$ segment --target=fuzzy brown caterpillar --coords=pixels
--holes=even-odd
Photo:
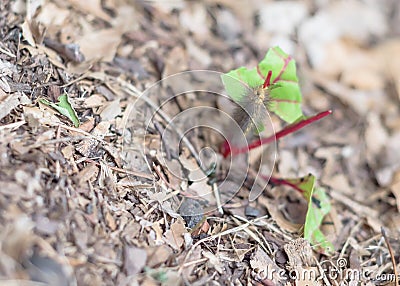
[[[254,88],[250,88],[246,89],[247,94],[241,97],[241,99],[238,104],[233,113],[233,117],[240,127],[242,131],[246,134],[250,134],[253,132],[260,133],[263,129],[263,122],[267,116],[268,108],[270,100],[270,96],[268,92],[268,87],[270,83],[271,74],[269,73],[263,84],[259,86]]]

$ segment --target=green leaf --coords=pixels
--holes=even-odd
[[[77,115],[76,112],[73,108],[68,99],[68,96],[64,94],[58,97],[59,102],[55,104],[45,99],[40,99],[40,102],[55,109],[56,110],[61,114],[65,116],[71,120],[75,127],[79,127],[80,123]]]
[[[305,221],[304,230],[304,238],[310,242],[314,247],[315,245],[320,252],[329,255],[335,250],[332,243],[328,241],[320,229],[324,216],[330,212],[331,206],[329,199],[323,188],[314,188],[316,177],[310,174],[309,175],[301,178],[291,179],[286,179],[284,180],[294,185],[297,189],[302,191],[304,196],[308,203],[308,208]]]
[[[305,221],[304,230],[304,238],[308,240],[311,244],[317,246],[318,250],[323,253],[329,255],[333,253],[334,249],[332,243],[328,241],[320,229],[324,216],[328,214],[331,209],[331,205],[328,197],[325,192],[323,188],[314,188],[315,177],[310,174],[309,176],[305,177],[307,182],[304,185],[304,192],[303,194],[308,203],[308,208]]]
[[[271,49],[270,48],[263,60],[258,65],[261,72],[264,77],[265,78],[269,71],[272,71],[272,75],[271,80],[273,83],[286,82],[293,82],[297,83],[298,81],[296,73],[296,67],[294,59],[290,56],[286,54],[283,50],[278,47],[275,47]]]
[[[239,68],[231,71],[221,76],[222,81],[224,85],[225,89],[230,97],[235,101],[240,101],[250,92],[252,92],[251,88],[255,88],[263,84],[263,80],[257,73],[257,71],[254,67],[251,71],[244,67]]]
[[[167,272],[163,269],[161,268],[157,269],[153,269],[146,266],[144,267],[144,271],[148,274],[153,278],[159,282],[164,283],[168,281]]]
[[[315,181],[315,176],[314,176],[310,174],[306,176],[301,178],[289,179],[283,179],[286,181],[296,186],[296,188],[303,192],[303,193],[307,200],[307,197],[311,196],[312,191],[314,187]]]
[[[302,97],[300,89],[298,83],[288,82],[284,83],[286,84],[277,83],[270,91],[271,100],[268,107],[270,111],[276,114],[287,123],[292,123],[296,120],[303,115],[301,108],[301,103]]]
[[[238,101],[242,100],[244,96],[248,95],[249,90],[262,86],[269,72],[272,72],[270,84],[267,88],[270,96],[270,100],[267,107],[269,111],[273,112],[288,123],[292,123],[302,115],[301,106],[302,97],[297,78],[295,61],[290,56],[286,54],[278,47],[274,47],[268,51],[263,60],[258,64],[257,68],[249,69],[243,67],[233,70],[222,76],[223,83],[228,94],[233,100]]]
[[[328,255],[332,254],[334,250],[334,247],[331,242],[328,241],[319,228],[322,223],[324,216],[330,212],[331,208],[331,204],[329,198],[326,194],[324,189],[320,187],[321,188],[315,188],[313,194],[311,202],[309,202],[309,207],[306,218],[306,224],[304,230],[304,237],[310,241],[313,245],[317,245],[320,251]]]

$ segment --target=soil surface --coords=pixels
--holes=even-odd
[[[53,0],[2,0],[0,4],[0,285],[337,285],[341,282],[369,285],[398,285],[400,251],[400,2],[395,0],[369,1],[318,1],[244,1],[210,0],[203,1]],[[225,138],[232,138],[232,114],[235,105],[225,96],[220,74],[242,66],[254,68],[269,49],[278,45],[295,59],[303,97],[302,108],[306,117],[331,109],[331,115],[273,143],[236,156],[223,157],[220,150]],[[269,182],[267,178],[300,178],[312,173],[316,178],[315,186],[327,193],[330,209],[318,228],[334,247],[330,254],[320,246],[302,239],[308,205],[302,194],[291,187]],[[266,128],[258,135],[267,136],[287,125],[275,115],[264,117]],[[256,200],[248,199],[254,185],[258,170],[263,180]],[[299,277],[306,270],[316,276]],[[347,270],[352,270],[355,276],[345,276]],[[310,206],[318,208],[319,201],[313,201]]]

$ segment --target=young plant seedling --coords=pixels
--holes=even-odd
[[[286,54],[278,47],[274,47],[268,51],[263,60],[258,64],[256,68],[250,69],[243,67],[233,70],[222,76],[222,81],[229,96],[239,105],[234,112],[233,116],[245,134],[252,132],[261,132],[264,128],[263,122],[266,117],[266,112],[273,112],[290,125],[270,137],[256,140],[247,146],[230,146],[229,142],[225,141],[221,148],[221,152],[225,157],[246,152],[261,145],[270,143],[294,132],[332,113],[330,110],[322,112],[316,115],[309,117],[304,116],[301,109],[301,105],[302,97],[296,73],[296,65],[294,59],[290,56]]]
[[[225,157],[247,152],[262,145],[271,143],[331,114],[331,109],[309,117],[304,116],[301,109],[301,103],[302,97],[296,73],[296,67],[294,59],[285,53],[277,46],[268,51],[266,55],[256,68],[250,69],[243,67],[233,70],[222,76],[222,81],[229,96],[239,105],[234,112],[233,116],[245,135],[252,132],[259,133],[265,128],[263,122],[269,112],[273,112],[289,125],[269,137],[256,139],[247,146],[232,146],[227,140],[221,145],[221,153]],[[286,185],[302,193],[309,204],[304,227],[304,238],[314,245],[318,245],[318,251],[330,255],[333,251],[333,246],[325,237],[319,228],[325,215],[330,211],[331,205],[323,188],[314,188],[315,178],[311,173],[307,177],[291,179],[270,178],[269,183],[273,185]]]

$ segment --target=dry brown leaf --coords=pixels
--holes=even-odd
[[[55,116],[53,112],[51,112],[49,108],[44,107],[44,109],[41,109],[37,107],[32,107],[24,106],[23,109],[25,119],[30,127],[34,129],[34,130],[40,126],[45,124],[50,125],[52,125],[61,121]]]
[[[209,251],[202,251],[202,255],[207,258],[208,258],[208,263],[210,268],[214,268],[218,273],[222,274],[224,271],[224,266],[220,259],[215,255]]]
[[[347,176],[346,176],[342,174],[336,174],[338,175],[328,176],[324,176],[323,181],[322,179],[323,183],[338,191],[339,191],[344,194],[351,196],[355,194],[357,192],[350,185]]]
[[[329,147],[327,148],[323,147],[318,149],[317,150],[313,155],[317,158],[325,159],[326,161],[324,164],[323,173],[324,171],[324,179],[325,175],[329,177],[332,176],[335,171],[335,168],[338,156],[340,156],[341,152],[340,148],[334,147]]]
[[[28,194],[33,195],[35,191],[42,191],[43,189],[38,178],[36,176],[32,176],[31,174],[20,169],[16,171],[14,175],[17,182],[26,187],[26,190]]]
[[[170,229],[165,232],[164,237],[164,241],[170,245],[174,249],[179,251],[183,245],[184,243],[184,233],[187,233],[184,223],[182,220],[178,219],[172,224]]]
[[[125,246],[124,251],[124,269],[125,273],[129,276],[132,276],[137,274],[141,272],[143,268],[146,264],[147,257],[147,253],[146,250],[139,248],[135,247]]]
[[[170,160],[172,161],[168,161],[168,167],[165,171],[168,178],[169,183],[173,188],[177,190],[181,188],[181,185],[184,180],[183,181],[184,175],[182,169],[182,167],[178,160],[174,159]],[[161,157],[160,154],[157,154],[157,157]]]
[[[188,171],[189,171],[188,179],[195,182],[197,181],[204,180],[205,178],[205,176],[203,172],[200,168],[196,161],[193,157],[188,158],[183,154],[179,156],[179,160],[183,167]]]
[[[156,235],[155,242],[157,244],[161,244],[163,241],[163,231],[160,225],[161,223],[159,222],[155,222],[157,223],[153,223],[152,226],[151,226],[154,231]]]
[[[78,183],[81,187],[82,186],[84,182],[91,181],[92,181],[92,178],[98,174],[99,170],[99,168],[94,163],[90,163],[75,176],[75,177],[78,181]]]
[[[314,15],[306,20],[301,26],[299,30],[300,41],[305,45],[312,64],[317,70],[322,71],[329,68],[337,62],[344,63],[350,59],[347,54],[344,58],[336,57],[333,58],[329,56],[330,47],[342,38],[349,39],[360,45],[365,44],[373,37],[382,37],[388,30],[388,26],[382,11],[374,7],[358,1],[353,0],[349,1],[340,1],[332,2],[323,9],[321,9]],[[354,19],[370,19],[367,21],[354,21]]]
[[[68,0],[71,4],[73,6],[79,11],[83,12],[86,14],[91,14],[105,21],[109,22],[111,21],[111,17],[102,9],[101,0],[89,0],[84,2],[77,0]]]
[[[32,194],[27,193],[25,188],[15,182],[7,181],[3,181],[3,179],[0,183],[2,187],[1,189],[0,187],[0,193],[5,196],[13,197],[17,200],[24,199],[32,199]]]
[[[32,232],[34,224],[30,218],[25,215],[21,215],[15,220],[13,225],[6,228],[2,228],[2,234],[3,234],[1,251],[3,252],[17,261],[24,258],[28,253],[25,252],[31,247],[34,242],[35,236]]]
[[[89,157],[96,151],[100,151],[96,149],[99,143],[99,141],[93,138],[89,138],[91,139],[84,140],[77,144],[76,146],[76,150],[85,156]],[[104,121],[106,122],[101,122],[92,130],[91,134],[99,138],[99,139],[103,139],[104,137],[107,133],[110,127],[110,122]]]
[[[130,5],[124,5],[118,7],[116,13],[117,15],[112,19],[111,23],[114,28],[118,33],[122,34],[131,31],[137,30],[139,27],[139,22],[138,20],[139,16],[134,7]]]
[[[79,126],[79,129],[84,131],[89,132],[94,128],[95,124],[95,119],[92,117],[90,118]]]
[[[30,25],[29,20],[28,22],[27,18],[21,26],[22,30],[22,34],[25,40],[33,47],[37,46],[33,36]]]
[[[215,199],[212,188],[208,183],[208,180],[204,179],[204,180],[193,182],[188,188],[189,190],[194,191],[196,196],[198,196],[202,199],[204,199],[206,200],[211,204],[215,203]]]
[[[323,223],[321,229],[328,241],[332,242],[336,248],[334,249],[338,249],[343,242],[338,239],[343,228],[343,224],[338,214],[337,210],[336,205],[332,205],[331,208],[330,212],[324,217]]]
[[[48,30],[49,33],[53,34],[54,32],[58,32],[61,26],[65,23],[67,19],[70,15],[70,11],[68,9],[64,9],[49,1],[46,1],[42,6],[38,15],[35,19],[39,22],[45,25]]]
[[[258,199],[259,202],[266,207],[272,218],[277,224],[280,228],[288,232],[292,233],[296,233],[301,229],[302,225],[303,224],[298,224],[291,222],[287,219],[285,217],[282,212],[279,208],[278,200],[277,199],[273,200],[267,198],[261,195]]]
[[[152,268],[157,266],[167,261],[173,254],[173,250],[168,246],[164,244],[159,246],[147,248],[146,250],[148,258],[147,262],[147,266],[152,267]]]
[[[287,177],[295,176],[296,174],[295,173],[298,169],[298,162],[293,151],[291,150],[281,150],[279,153],[278,163],[279,173],[283,174]]]
[[[99,113],[102,120],[103,121],[109,121],[115,118],[116,116],[121,115],[121,111],[120,102],[119,100],[113,100],[115,101],[108,102],[105,104],[103,106],[99,111],[101,113]]]
[[[28,143],[19,139],[15,139],[10,142],[10,146],[12,150],[18,154],[22,154],[21,155],[28,153],[31,149],[32,145],[30,144],[26,144]]]
[[[198,37],[202,38],[209,33],[209,28],[207,25],[207,14],[206,7],[200,3],[196,2],[188,2],[188,7],[181,12],[179,16],[180,23],[184,28],[193,33]]]
[[[381,65],[381,71],[385,74],[387,79],[391,80],[395,85],[397,92],[398,99],[400,100],[400,62],[399,57],[395,56],[398,52],[400,48],[400,41],[398,38],[394,38],[385,42],[377,47],[374,51],[376,55],[377,60]]]
[[[101,94],[99,94],[95,93],[84,99],[83,106],[86,108],[92,108],[96,107],[103,106],[106,100]]]
[[[193,279],[192,273],[195,268],[197,267],[195,263],[191,264],[190,263],[190,262],[197,261],[201,259],[201,252],[202,250],[200,246],[197,246],[192,252],[190,256],[186,262],[187,267],[183,268],[182,275],[182,276],[186,278],[190,281]]]
[[[386,96],[381,90],[367,91],[362,90],[352,89],[334,80],[323,77],[318,73],[312,73],[311,77],[314,81],[317,84],[324,88],[325,90],[339,99],[344,103],[352,108],[357,113],[362,116],[366,116],[369,111],[382,111],[386,109],[389,103],[389,102]],[[340,138],[336,139],[340,141]]]
[[[367,115],[367,121],[368,125],[365,134],[365,139],[367,147],[367,151],[368,151],[367,155],[369,155],[372,160],[374,160],[386,143],[388,138],[388,133],[386,129],[383,125],[379,117],[376,113],[372,112]]]
[[[74,149],[73,145],[68,145],[66,146],[61,149],[61,153],[63,154],[65,158],[69,160],[73,157],[75,149]]]
[[[180,47],[182,46],[176,45],[170,52],[168,56],[166,56],[164,72],[163,76],[165,77],[176,74],[176,73],[184,71],[188,69],[188,54],[185,48]]]
[[[205,50],[200,47],[190,38],[188,38],[185,43],[187,50],[188,56],[196,61],[195,63],[192,63],[190,67],[193,69],[199,69],[203,68],[204,69],[210,66],[212,62],[212,59],[210,55]]]
[[[112,61],[116,53],[117,48],[120,43],[122,39],[120,33],[114,29],[104,29],[106,30],[95,31],[88,34],[77,40],[77,44],[80,46],[81,50],[85,57],[85,61],[98,60],[102,60],[108,62]]]
[[[32,103],[31,102],[31,101],[24,93],[20,92],[16,92],[16,93],[11,94],[6,98],[3,99],[0,103],[0,120],[10,113],[15,108],[20,105],[24,105]]]

